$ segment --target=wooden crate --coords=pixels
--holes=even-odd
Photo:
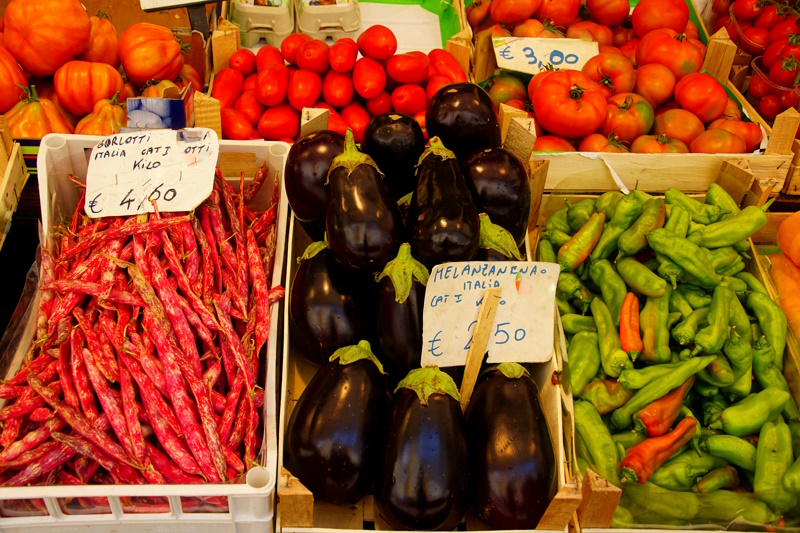
[[[29,176],[22,154],[21,146],[12,140],[5,117],[0,116],[0,174],[1,178],[0,185],[0,233],[0,251],[11,228],[12,217],[17,208],[21,194]]]

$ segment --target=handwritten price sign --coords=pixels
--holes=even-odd
[[[498,68],[534,74],[538,73],[545,65],[549,64],[562,69],[580,70],[589,59],[599,54],[598,43],[574,39],[521,38],[513,37],[493,37],[493,45]]]
[[[215,131],[205,128],[190,128],[179,132],[168,130],[155,130],[115,134],[100,141],[93,149],[88,166],[85,208],[90,217],[122,216],[153,212],[152,200],[157,203],[159,211],[170,212],[192,210],[208,197],[212,190],[214,174],[219,151],[219,142]]]
[[[421,362],[422,366],[435,364],[441,367],[464,365],[472,339],[484,293],[488,288],[499,287],[503,290],[487,348],[489,363],[512,362],[546,362],[553,356],[553,345],[555,292],[560,268],[558,264],[535,262],[460,262],[437,265],[431,272],[426,290],[423,319],[423,342]]]

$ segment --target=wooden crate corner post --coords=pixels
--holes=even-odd
[[[606,528],[610,527],[613,516],[621,498],[622,493],[621,489],[610,483],[588,468],[582,482],[582,500],[577,511],[579,522],[582,528]]]
[[[451,37],[447,42],[445,48],[456,60],[466,75],[469,76],[472,71],[471,67],[472,53],[472,37],[469,29],[465,28]]]
[[[723,82],[729,78],[736,53],[737,48],[736,44],[731,41],[728,32],[722,28],[712,36],[709,41],[706,56],[702,68]]]
[[[221,115],[220,102],[207,94],[197,91],[194,94],[195,127],[203,127],[211,129],[216,132],[219,139],[222,139],[221,122]]]
[[[312,493],[295,477],[285,468],[281,466],[281,472],[278,483],[278,503],[280,511],[280,519],[283,527],[313,527],[314,498]]]
[[[478,83],[483,81],[493,75],[497,66],[492,39],[492,29],[488,29],[475,34],[475,43],[473,73],[474,82]]]
[[[562,486],[548,506],[544,514],[536,527],[537,530],[544,530],[563,531],[568,525],[573,518],[578,509],[583,498],[581,483],[577,475],[575,476]]]
[[[800,124],[800,113],[793,108],[789,108],[778,115],[774,121],[768,143],[765,151],[765,155],[777,154],[780,155],[787,155],[792,154],[792,149],[795,139],[796,133]]]
[[[211,48],[214,74],[225,68],[229,68],[229,60],[232,54],[240,48],[240,31],[237,25],[227,20],[223,19],[219,21],[219,26],[213,33],[211,37]]]

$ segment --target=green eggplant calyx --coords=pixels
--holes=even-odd
[[[432,394],[445,394],[450,396],[460,403],[461,397],[457,387],[455,383],[451,377],[442,371],[436,366],[431,366],[423,368],[414,369],[409,372],[399,383],[394,392],[396,392],[402,388],[408,388],[416,393],[422,405],[427,405],[429,398]]]
[[[362,340],[356,345],[346,346],[338,349],[330,356],[329,361],[334,361],[338,358],[341,365],[345,366],[360,360],[366,359],[374,363],[381,373],[385,374],[383,366],[372,351],[369,341]]]
[[[492,222],[487,213],[480,213],[479,218],[480,224],[479,247],[495,250],[507,257],[521,261],[522,259],[515,241],[510,232],[504,228]]]
[[[514,362],[506,362],[498,365],[497,368],[504,376],[510,379],[518,379],[526,375],[529,375],[529,372],[523,367],[519,364]]]
[[[326,240],[314,242],[309,245],[305,250],[302,256],[297,259],[297,263],[300,264],[303,260],[307,260],[312,258],[316,255],[323,250],[328,248],[328,243],[326,238]]]
[[[429,273],[426,267],[421,263],[411,256],[410,244],[404,242],[400,247],[396,258],[392,260],[384,267],[383,271],[375,276],[377,283],[383,278],[388,276],[392,283],[396,294],[395,301],[401,304],[406,301],[410,293],[413,282],[415,278],[424,286],[426,286],[429,278]]]
[[[627,467],[622,467],[620,474],[620,479],[623,484],[630,482],[638,482],[638,477],[635,472],[635,471]]]
[[[438,136],[435,136],[430,139],[430,146],[423,152],[418,161],[420,165],[425,159],[427,157],[432,154],[439,157],[441,160],[452,159],[456,159],[455,153],[446,148]]]
[[[359,151],[356,145],[352,131],[348,128],[345,138],[345,144],[343,153],[335,157],[328,172],[325,183],[327,185],[330,179],[331,173],[336,169],[340,167],[346,168],[348,175],[354,171],[359,165],[367,165],[372,166],[382,177],[383,174],[378,167],[372,158],[368,155]]]

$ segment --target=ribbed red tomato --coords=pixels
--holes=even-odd
[[[609,97],[604,123],[599,127],[598,132],[605,136],[615,135],[623,142],[631,143],[636,138],[649,132],[654,122],[654,112],[652,107],[646,99],[634,93],[619,93]]]
[[[113,25],[110,20],[103,12],[99,12],[97,16],[90,16],[91,26],[89,45],[86,50],[82,53],[76,56],[76,60],[105,63],[115,68],[119,67],[119,37],[116,29]]]
[[[4,113],[10,109],[19,102],[21,97],[25,94],[24,89],[17,86],[20,85],[24,87],[28,86],[27,79],[14,58],[5,48],[0,47],[0,113]]]
[[[612,134],[606,136],[599,133],[594,133],[585,137],[578,146],[578,151],[587,152],[626,153],[630,151],[620,142],[619,138]]]
[[[747,150],[745,142],[740,136],[723,129],[709,129],[700,134],[690,143],[689,148],[692,153],[705,153],[709,154],[724,153],[743,153]]]
[[[729,120],[724,118],[720,118],[709,124],[708,129],[724,129],[738,136],[744,140],[748,153],[753,151],[760,145],[762,138],[762,131],[758,123],[750,122],[746,122],[739,120]]]
[[[681,141],[677,139],[668,137],[664,134],[658,135],[644,135],[637,138],[631,145],[630,151],[633,153],[689,153],[689,148]]]
[[[610,28],[606,26],[590,21],[579,21],[573,23],[567,28],[566,35],[567,38],[596,42],[602,45],[613,45],[614,37]]]
[[[657,135],[665,134],[667,137],[676,138],[688,146],[701,133],[705,130],[703,123],[692,113],[683,109],[670,109],[663,113],[656,114],[654,128],[654,133]]]
[[[629,14],[630,6],[628,0],[587,0],[586,4],[589,11],[590,20],[611,27],[620,25],[626,20]]]
[[[513,24],[529,18],[534,14],[541,4],[541,0],[491,0],[490,5],[490,16],[493,21],[503,24]]]
[[[557,135],[569,138],[582,137],[597,130],[606,118],[606,101],[597,85],[580,72],[566,70],[554,72],[545,79],[534,92],[531,99],[534,113],[544,129]]]
[[[181,46],[171,31],[164,27],[148,23],[140,22],[132,25],[125,30],[120,38],[119,49],[120,59],[128,79],[135,85],[140,87],[150,80],[175,79],[180,73],[184,64]]]
[[[61,104],[72,113],[82,116],[92,112],[96,103],[101,100],[111,98],[123,89],[123,81],[121,76],[115,68],[105,63],[92,63],[81,61],[71,61],[66,63],[55,72],[54,81],[55,89]]]
[[[550,135],[546,135],[537,137],[533,147],[533,152],[572,152],[576,151],[574,146],[565,139],[561,137]]]
[[[300,124],[300,113],[288,104],[283,104],[267,109],[258,122],[258,131],[265,140],[278,140],[284,138],[295,138],[299,132]]]
[[[663,65],[656,63],[641,66],[636,72],[636,79],[633,92],[642,96],[655,108],[667,101],[672,97],[676,83],[675,77],[669,69]]]
[[[690,111],[702,121],[706,123],[713,121],[721,116],[727,104],[728,96],[723,86],[710,74],[702,73],[694,73],[686,76],[677,82],[675,89],[675,98],[683,109]]]
[[[549,18],[555,26],[567,27],[578,15],[580,4],[580,0],[542,0],[540,5],[535,14],[535,18],[541,21]]]
[[[607,98],[614,94],[631,92],[635,84],[637,75],[630,61],[621,54],[609,53],[602,53],[589,59],[581,70],[588,78],[597,83],[603,95]]]
[[[654,63],[662,64],[671,70],[677,81],[688,74],[700,71],[703,61],[703,51],[690,41],[686,40],[682,35],[669,28],[662,28],[651,31],[642,38],[636,50],[636,60],[638,66]]]
[[[332,106],[338,108],[344,107],[352,101],[354,94],[354,90],[352,81],[349,75],[331,70],[326,74],[322,84],[322,93],[324,100]]]

